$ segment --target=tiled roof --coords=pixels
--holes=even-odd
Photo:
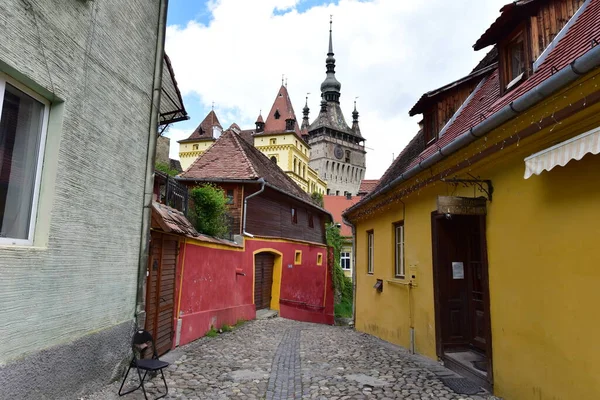
[[[324,204],[324,208],[331,213],[335,223],[341,223],[341,236],[347,237],[352,236],[351,226],[346,225],[343,221],[342,216],[343,212],[351,206],[357,203],[361,198],[357,196],[354,196],[350,199],[348,199],[344,196],[338,196],[327,195],[323,196]]]
[[[213,134],[213,127],[217,127],[219,129],[223,129],[214,111],[215,110],[211,110],[204,119],[192,133],[188,138],[180,141],[177,143],[189,142],[193,141],[214,140],[215,138]]]
[[[279,90],[272,107],[267,117],[264,128],[264,134],[276,132],[286,132],[286,119],[292,118],[295,120],[294,127],[294,132],[300,137],[300,129],[296,118],[288,91],[286,86],[282,85]],[[276,119],[276,113],[280,116]]]
[[[247,130],[241,130],[239,133],[240,137],[241,137],[248,143],[252,145],[254,144],[254,136],[256,132],[255,129],[249,129]]]
[[[361,181],[360,186],[358,193],[361,195],[370,193],[378,184],[380,180],[367,180],[365,179]]]
[[[547,79],[555,72],[569,66],[571,62],[591,50],[593,39],[600,40],[600,0],[590,0],[588,6],[564,36],[554,47],[544,61],[533,74],[516,88],[500,96],[500,89],[499,74],[497,68],[492,74],[485,78],[480,86],[473,94],[469,103],[464,106],[460,113],[446,130],[443,136],[432,146],[425,148],[423,143],[422,134],[418,134],[398,157],[382,177],[379,185],[372,194],[373,195],[404,172],[415,166],[421,161],[429,157],[467,131],[479,124],[522,95],[528,92]],[[423,150],[418,154],[414,153],[420,146]]]
[[[179,176],[185,179],[195,179],[204,181],[217,180],[257,180],[263,177],[267,183],[282,191],[312,204],[310,196],[305,192],[286,174],[280,168],[257,149],[232,131],[227,130],[221,136],[207,151],[200,155],[188,169]]]

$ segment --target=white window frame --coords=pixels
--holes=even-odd
[[[368,255],[367,264],[367,273],[369,274],[373,274],[374,272],[374,232],[374,230],[367,231],[367,244],[368,250],[367,257]]]
[[[394,265],[395,266],[394,273],[396,278],[405,278],[404,248],[404,222],[394,223],[394,226]]]
[[[39,102],[44,106],[42,120],[42,130],[40,136],[39,149],[36,167],[36,171],[32,203],[32,209],[29,224],[28,235],[28,239],[20,239],[0,237],[0,245],[9,245],[32,246],[34,243],[35,231],[41,184],[42,169],[45,151],[50,106],[50,102],[46,99],[22,84],[16,81],[0,71],[0,117],[2,114],[2,110],[6,85],[8,83]]]
[[[350,271],[351,269],[351,252],[347,251],[344,251],[340,252],[340,267],[345,271]],[[344,268],[344,265],[343,260],[348,260],[348,268]]]

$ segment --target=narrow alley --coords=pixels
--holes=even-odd
[[[456,394],[439,379],[456,375],[430,360],[410,354],[404,349],[382,341],[370,335],[359,333],[349,328],[297,322],[280,318],[248,322],[230,332],[222,334],[214,338],[205,337],[161,357],[173,363],[165,373],[170,392],[166,399],[226,399],[230,398],[251,399],[382,399],[491,400],[496,398],[485,393],[470,396]],[[119,398],[117,394],[120,382],[115,382],[100,392],[87,396],[83,400],[110,400]],[[161,378],[155,378],[148,384],[149,396],[155,397],[162,384]],[[139,390],[122,398],[128,400],[139,400],[145,398]]]

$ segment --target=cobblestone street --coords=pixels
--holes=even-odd
[[[249,322],[229,333],[222,334],[215,338],[203,338],[191,344],[178,349],[162,358],[175,360],[166,372],[166,377],[169,387],[168,399],[226,399],[230,398],[253,399],[391,399],[489,400],[497,398],[483,393],[474,396],[458,395],[440,381],[439,377],[452,374],[431,360],[409,354],[406,350],[381,341],[371,336],[359,333],[349,328],[310,324],[276,318]],[[117,393],[120,381],[107,387],[102,391],[83,398],[87,400],[102,400],[119,399]],[[156,387],[161,388],[162,380],[155,378],[146,384],[152,397],[156,396]],[[131,400],[144,399],[141,389],[123,398]]]

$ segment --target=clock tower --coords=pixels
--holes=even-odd
[[[327,182],[327,191],[329,195],[357,195],[362,180],[366,170],[364,139],[361,134],[358,122],[358,114],[355,102],[352,114],[353,120],[352,127],[348,126],[344,118],[339,101],[340,96],[341,84],[335,77],[335,60],[333,51],[331,22],[330,20],[329,41],[329,48],[326,60],[326,78],[321,85],[321,104],[319,114],[308,128],[308,142],[311,147],[310,167],[318,171],[319,177]],[[305,107],[305,118],[308,119],[308,108]]]

